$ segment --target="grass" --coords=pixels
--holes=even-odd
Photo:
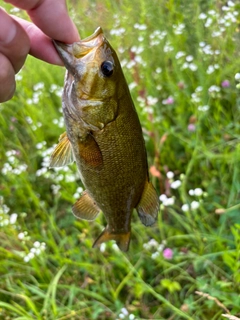
[[[63,85],[64,70],[29,57],[24,67],[17,77],[17,90],[14,99],[0,105],[0,298],[0,319],[59,319],[175,319],[213,320],[227,318],[240,319],[240,200],[240,92],[238,88],[240,68],[239,43],[239,3],[216,0],[208,1],[125,0],[119,1],[104,0],[96,1],[82,0],[80,5],[75,1],[69,1],[70,13],[78,27],[82,38],[91,34],[97,26],[101,25],[111,43],[118,53],[142,124],[147,149],[151,179],[159,193],[161,201],[158,223],[152,228],[145,228],[134,213],[132,225],[132,239],[129,252],[124,254],[111,242],[101,246],[101,250],[91,249],[93,242],[105,224],[103,215],[91,223],[74,219],[70,209],[83,189],[75,164],[60,170],[47,169],[47,162],[53,146],[64,129],[61,111],[61,89]]]

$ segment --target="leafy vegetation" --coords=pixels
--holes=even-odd
[[[53,147],[61,133],[65,131],[61,110],[61,89],[63,85],[64,70],[29,57],[24,67],[17,76],[17,90],[14,99],[0,105],[0,195],[0,319],[59,319],[192,319],[196,320],[233,319],[240,318],[240,141],[240,105],[239,6],[238,2],[216,0],[208,1],[136,0],[128,1],[98,0],[77,2],[72,0],[69,4],[70,13],[78,27],[82,38],[92,33],[100,24],[112,45],[118,53],[142,124],[147,149],[151,178],[160,195],[161,205],[158,222],[155,227],[145,228],[134,213],[132,224],[132,238],[129,253],[121,253],[113,242],[102,244],[100,250],[90,248],[105,224],[103,214],[92,223],[76,220],[71,213],[71,207],[83,190],[75,164],[57,170],[48,168],[48,161]],[[5,5],[7,10],[11,11],[11,6]],[[24,15],[21,11],[13,14]]]

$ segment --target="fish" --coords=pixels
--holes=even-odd
[[[92,35],[78,42],[66,44],[53,40],[56,49],[66,68],[65,81],[62,98],[62,107],[66,131],[61,135],[50,159],[50,167],[59,167],[67,165],[75,161],[85,190],[73,206],[72,211],[76,218],[93,221],[101,211],[104,214],[107,224],[103,231],[94,243],[92,247],[99,247],[104,241],[115,240],[119,248],[123,251],[128,251],[130,242],[132,213],[135,208],[141,221],[146,226],[151,226],[156,222],[159,209],[159,198],[155,189],[149,178],[147,156],[141,125],[118,58],[116,53],[106,38],[101,27],[98,27]]]

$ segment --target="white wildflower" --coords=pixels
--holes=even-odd
[[[156,46],[160,44],[160,41],[156,39],[154,39],[150,41],[150,46]]]
[[[36,248],[35,251],[35,255],[39,255],[41,252],[42,251],[38,248]]]
[[[220,87],[219,87],[215,85],[211,85],[213,86],[209,87],[208,91],[211,93],[212,92],[220,92]]]
[[[24,257],[24,262],[29,262],[30,259],[28,255]]]
[[[156,259],[160,254],[157,250],[156,252],[154,252],[151,256],[152,259]]]
[[[192,55],[188,55],[186,58],[186,61],[189,62],[193,61],[193,59],[194,59]]]
[[[210,65],[209,64],[207,71],[206,70],[207,74],[210,74],[214,72],[215,70],[214,66]]]
[[[210,18],[207,18],[205,25],[205,27],[208,27],[212,24],[213,20],[213,19],[209,17]]]
[[[34,257],[34,253],[33,252],[29,252],[28,255],[29,259],[33,259]]]
[[[142,46],[140,46],[136,47],[138,46],[133,46],[131,49],[131,51],[137,54],[139,54],[143,52],[144,51],[144,47]]]
[[[46,167],[44,167],[36,171],[36,176],[42,176],[43,175],[48,171]]]
[[[36,247],[35,249],[34,247],[30,249],[30,252],[34,254],[36,253]]]
[[[150,248],[153,247],[154,247],[158,246],[158,242],[154,239],[153,238],[149,240],[148,245]]]
[[[106,243],[102,243],[100,246],[100,250],[101,252],[105,252],[106,247]]]
[[[229,7],[225,6],[223,6],[222,9],[224,11],[229,11],[231,9]]]
[[[168,197],[164,194],[161,194],[159,197],[160,201],[164,202],[167,198]]]
[[[28,116],[25,118],[26,120],[29,124],[33,124],[33,119],[32,121],[31,117]]]
[[[172,171],[168,171],[166,174],[166,175],[168,179],[172,179],[174,177],[174,173]]]
[[[156,71],[156,73],[160,74],[162,72],[162,68],[158,67],[155,71]]]
[[[194,191],[195,196],[201,196],[203,194],[203,190],[200,188],[196,188]]]
[[[175,198],[173,197],[169,198],[167,198],[163,203],[164,206],[169,206],[174,205],[175,201]]]
[[[126,67],[129,69],[131,69],[135,64],[136,66],[136,62],[133,60],[131,60],[131,61],[127,63]]]
[[[196,94],[198,93],[192,93],[191,96],[192,101],[196,103],[200,102],[200,99],[198,95]]]
[[[193,71],[196,71],[198,68],[196,64],[192,63],[189,64],[189,69]]]
[[[176,59],[178,59],[186,55],[186,53],[182,51],[181,51],[177,52],[177,54],[175,56]]]
[[[5,204],[4,203],[2,207],[3,213],[7,214],[10,210],[10,208]]]
[[[235,76],[235,80],[240,81],[240,73],[236,73]]]
[[[181,68],[183,70],[189,68],[189,64],[186,62],[184,62]]]
[[[37,149],[42,149],[44,145],[45,146],[46,145],[46,141],[43,141],[36,144],[36,146]]]
[[[185,27],[185,24],[181,23],[178,25],[173,25],[174,32],[177,36],[178,35],[182,34]]]
[[[204,13],[199,13],[201,14],[197,17],[202,20],[203,20],[207,18],[207,15]]]
[[[221,36],[221,31],[213,31],[212,33],[212,37],[217,37]]]
[[[191,209],[195,210],[198,209],[200,205],[198,201],[194,201],[192,202],[191,203]]]
[[[59,191],[61,187],[60,185],[56,185],[52,184],[51,187],[52,191],[54,195],[58,194]]]
[[[9,220],[10,224],[15,224],[17,220],[18,214],[17,213],[13,213],[12,215],[11,213]]]
[[[33,90],[36,91],[40,90],[44,88],[44,83],[42,82],[40,82],[38,83],[33,86]]]
[[[205,106],[200,106],[199,105],[198,110],[201,111],[205,112],[209,110],[209,106],[207,105],[203,105]]]
[[[176,189],[180,187],[181,185],[181,181],[179,180],[175,180],[177,181],[173,181],[170,186],[172,189]]]
[[[192,189],[190,189],[188,193],[189,193],[190,196],[194,196],[195,195],[195,191]]]
[[[135,82],[133,82],[128,85],[130,91],[133,90],[136,86],[137,88],[137,83]]]
[[[126,317],[129,313],[127,309],[126,308],[122,308],[121,311]]]
[[[165,246],[165,245],[166,244],[162,243],[158,245],[157,250],[158,252],[162,252]]]
[[[22,232],[18,234],[18,239],[22,240],[22,238],[23,240],[25,236],[24,232]]]
[[[10,163],[14,163],[15,161],[15,157],[13,156],[12,156],[8,157],[9,164]]]
[[[147,26],[143,24],[136,23],[135,25],[134,23],[134,28],[135,28],[139,30],[146,30],[147,28]]]
[[[33,244],[33,245],[35,248],[39,248],[41,245],[39,241],[35,241]]]
[[[189,211],[190,208],[188,204],[183,204],[181,208],[183,212],[185,212]]]
[[[125,33],[126,29],[125,31],[125,28],[121,27],[123,28],[113,29],[111,29],[110,34],[113,35],[120,36]]]
[[[201,47],[205,47],[206,43],[202,41],[202,42],[199,43],[200,48]]]
[[[230,1],[227,2],[227,5],[230,7],[234,7],[235,5],[235,3],[234,2],[230,0]]]
[[[158,102],[158,98],[150,96],[147,96],[147,104],[150,105],[154,105]]]

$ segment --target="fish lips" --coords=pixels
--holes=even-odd
[[[56,40],[53,40],[53,43],[58,53],[67,69],[71,72],[74,68],[76,65],[76,60],[80,60],[89,54],[94,53],[97,49],[97,48],[101,46],[105,39],[101,27],[98,27],[92,35],[78,42],[76,42],[72,44],[66,44]]]
[[[74,58],[72,49],[72,45],[68,44],[65,44],[61,42],[56,40],[52,40],[55,47],[66,68],[67,68],[70,72],[72,68],[73,70],[74,64]]]

